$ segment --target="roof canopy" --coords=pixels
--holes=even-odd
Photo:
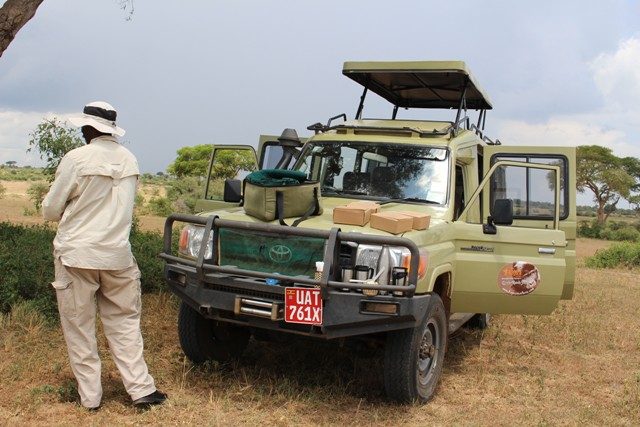
[[[467,109],[493,109],[488,97],[476,82],[463,61],[417,61],[415,62],[344,62],[343,74],[384,98],[394,105],[403,108],[436,108],[455,109],[459,108],[463,92],[465,93],[466,105]]]

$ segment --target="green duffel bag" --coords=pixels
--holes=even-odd
[[[281,225],[287,225],[283,218],[298,217],[291,225],[296,226],[302,221],[314,215],[319,215],[323,212],[320,203],[320,184],[316,181],[307,181],[305,172],[276,169],[267,169],[251,173],[244,179],[244,209],[247,214],[265,221],[271,221],[277,218]]]

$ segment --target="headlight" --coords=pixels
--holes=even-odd
[[[191,224],[187,224],[182,230],[179,242],[179,252],[187,257],[197,258],[204,238],[204,227]],[[204,259],[212,259],[213,250],[213,233],[211,233],[208,240],[205,252]]]
[[[374,269],[375,270],[379,264],[379,260],[382,250],[382,246],[376,245],[360,244],[357,249],[356,256],[356,265],[365,265]],[[392,267],[404,267],[409,270],[411,258],[411,254],[408,248],[401,247],[389,247],[389,259]],[[421,251],[418,272],[418,278],[421,279],[425,276],[427,267],[427,255]]]

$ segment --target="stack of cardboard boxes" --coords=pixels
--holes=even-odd
[[[335,207],[333,211],[333,222],[337,224],[345,224],[363,226],[370,222],[370,227],[388,232],[394,234],[398,234],[412,230],[424,230],[429,228],[430,218],[429,214],[407,211],[396,211],[380,212],[380,205],[374,202],[368,201],[358,201],[342,206]]]

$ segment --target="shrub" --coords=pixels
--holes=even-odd
[[[4,197],[6,193],[6,188],[1,182],[0,185],[0,199],[4,198]]]
[[[158,216],[168,216],[172,211],[171,202],[165,197],[152,197],[148,203],[148,208],[151,214]]]
[[[627,227],[619,228],[611,232],[611,236],[608,240],[614,240],[632,242],[637,242],[640,238],[640,232],[633,227],[625,226]]]
[[[57,311],[54,292],[50,284],[54,277],[53,269],[52,242],[56,232],[47,226],[38,226],[24,227],[6,223],[0,223],[0,264],[2,268],[2,274],[0,274],[0,311],[7,313],[13,305],[28,301],[48,318],[52,319],[56,317]]]
[[[27,191],[29,198],[34,204],[35,210],[39,213],[41,209],[42,203],[50,187],[45,183],[41,182],[37,182],[31,185],[30,185]]]
[[[50,320],[57,320],[57,308],[54,289],[49,285],[54,278],[52,241],[55,235],[55,230],[44,225],[28,226],[13,225],[5,222],[0,224],[0,265],[2,269],[0,276],[0,311],[6,313],[15,305],[25,303],[34,308]],[[142,293],[155,292],[165,289],[163,277],[163,262],[157,256],[162,251],[163,239],[159,233],[134,231],[130,239],[133,253],[136,258],[142,274]]]
[[[640,266],[640,244],[638,243],[622,242],[624,243],[617,243],[606,249],[597,251],[595,255],[586,259],[586,266],[594,268],[607,268],[626,267],[631,268]]]
[[[591,221],[580,221],[578,225],[577,231],[578,237],[597,238],[601,238],[601,234],[603,227],[595,220]]]

